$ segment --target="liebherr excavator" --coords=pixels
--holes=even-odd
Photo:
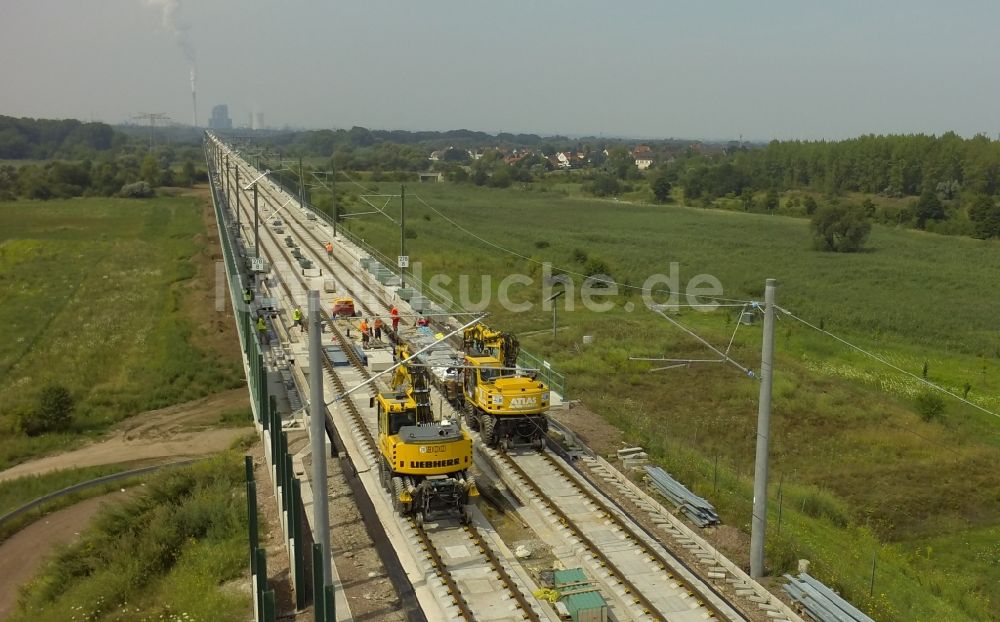
[[[479,495],[473,478],[468,471],[472,465],[472,439],[457,421],[434,421],[432,411],[427,371],[424,367],[407,363],[410,358],[409,348],[403,345],[395,347],[394,358],[403,363],[397,367],[390,383],[395,392],[379,394],[374,400],[378,408],[378,443],[380,455],[379,470],[381,483],[392,498],[395,510],[405,516],[413,516],[419,522],[441,518],[455,518],[468,522],[467,506],[471,498]]]

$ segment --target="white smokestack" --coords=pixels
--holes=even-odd
[[[197,102],[196,97],[196,75],[195,70],[192,66],[190,73],[191,90],[193,110],[193,126],[198,128]]]
[[[190,36],[191,24],[182,18],[181,11],[182,11],[181,0],[145,0],[145,5],[161,10],[163,28],[172,34],[178,46],[191,67],[191,81],[193,112],[193,125],[197,127],[197,110],[194,66],[196,62],[196,51]]]

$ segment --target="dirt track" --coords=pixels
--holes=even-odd
[[[23,529],[0,545],[0,620],[5,620],[16,606],[18,589],[21,584],[33,578],[45,557],[55,546],[70,543],[75,539],[93,516],[105,505],[126,497],[128,493],[116,492],[86,500],[48,515]]]
[[[163,460],[208,455],[227,449],[235,439],[248,433],[250,421],[242,428],[209,428],[223,412],[250,407],[246,388],[224,392],[199,400],[137,415],[119,426],[105,439],[74,451],[42,458],[21,464],[0,473],[0,481],[62,469],[137,461]],[[5,619],[16,605],[17,587],[32,578],[46,556],[56,545],[70,542],[82,530],[101,506],[125,496],[121,493],[113,493],[84,501],[46,516],[15,534],[0,545],[0,620]]]
[[[247,428],[208,428],[222,412],[249,407],[248,393],[245,387],[224,392],[199,400],[137,415],[120,425],[105,439],[76,450],[30,461],[0,472],[0,482],[28,475],[35,475],[57,470],[144,460],[173,459],[211,454],[227,449],[233,440],[247,433]]]

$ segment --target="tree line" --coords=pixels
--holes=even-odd
[[[867,221],[984,238],[1000,236],[1000,143],[981,135],[966,139],[955,134],[866,136],[840,141],[773,141],[765,145],[702,143],[672,139],[643,141],[656,164],[649,171],[638,171],[631,150],[637,142],[611,138],[577,138],[457,130],[441,132],[353,129],[308,131],[263,136],[260,143],[291,155],[328,156],[330,170],[369,172],[371,180],[407,179],[422,170],[441,170],[450,181],[503,188],[515,184],[526,185],[551,180],[579,182],[582,191],[596,196],[643,195],[664,203],[678,196],[687,204],[814,217],[819,206],[841,206]],[[41,164],[0,165],[0,198],[44,198],[89,195],[111,196],[131,184],[143,182],[150,186],[192,183],[205,175],[192,164],[202,158],[195,143],[161,145],[148,154],[144,129],[68,120],[29,119],[0,116],[0,159],[52,160]],[[553,165],[553,155],[564,151],[580,155],[566,171]],[[871,195],[856,205],[849,193]],[[427,158],[434,149],[443,155],[434,163]]]
[[[501,188],[517,184],[528,187],[538,181],[579,182],[582,192],[601,197],[628,195],[633,198],[651,197],[655,202],[668,202],[678,195],[686,204],[815,218],[818,209],[830,207],[822,220],[826,234],[819,246],[842,249],[858,245],[830,241],[831,222],[850,234],[836,234],[836,239],[858,240],[866,222],[986,238],[1000,237],[1000,212],[996,202],[1000,189],[1000,143],[981,135],[966,139],[955,134],[866,136],[840,141],[773,141],[765,145],[730,143],[703,144],[672,140],[643,141],[656,165],[645,172],[638,169],[632,149],[637,143],[614,139],[581,139],[473,132],[387,132],[355,127],[348,130],[302,132],[269,138],[295,153],[330,157],[330,171],[365,171],[373,181],[409,179],[416,171],[435,170],[443,172],[449,181]],[[554,166],[553,155],[564,150],[579,155],[568,169]],[[431,161],[432,148],[445,141],[456,143],[437,151]],[[831,221],[831,213],[841,214]]]
[[[158,186],[188,186],[207,179],[206,171],[197,169],[192,158],[184,159],[175,170],[174,160],[161,154],[149,154],[141,158],[131,154],[123,154],[115,157],[101,158],[96,160],[68,161],[55,160],[43,163],[18,166],[0,164],[0,200],[32,199],[39,200],[57,199],[81,196],[118,196],[137,197],[152,196],[152,189]]]
[[[130,136],[102,123],[82,123],[76,120],[55,120],[0,117],[0,159],[19,159],[42,160],[38,163],[16,163],[0,164],[0,200],[32,199],[41,200],[82,196],[150,196],[156,186],[190,185],[207,178],[204,170],[194,164],[203,158],[199,143],[161,145],[150,151],[143,135]]]
[[[709,157],[678,159],[674,167],[689,196],[693,198],[739,195],[744,188],[787,190],[810,189],[830,195],[857,192],[893,197],[918,196],[929,189],[950,198],[962,191],[993,196],[1000,192],[1000,143],[981,135],[966,140],[951,132],[941,136],[917,135],[864,136],[843,141],[773,141],[761,148],[745,148]]]
[[[867,219],[889,225],[905,226],[983,238],[1000,237],[1000,212],[996,202],[1000,189],[1000,143],[981,135],[966,139],[950,132],[940,136],[918,135],[865,136],[841,141],[774,141],[760,148],[745,148],[709,156],[678,158],[666,164],[666,175],[683,187],[685,200],[710,207],[719,199],[737,199],[746,211],[775,211],[779,206],[779,194],[786,197],[785,206],[811,216],[817,211],[817,194],[828,204],[847,203]],[[872,199],[904,199],[904,208],[884,206],[901,202],[878,201],[884,205],[878,208]],[[860,193],[871,197],[851,206],[848,193]],[[766,193],[763,202],[758,197],[759,193]]]
[[[40,160],[56,158],[67,159],[78,159],[92,155],[96,152],[107,151],[124,145],[128,138],[115,132],[111,126],[100,122],[83,123],[75,119],[57,120],[18,118],[0,115],[0,159],[31,159]]]

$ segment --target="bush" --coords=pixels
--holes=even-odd
[[[924,421],[931,421],[943,419],[945,412],[945,403],[942,397],[938,393],[931,391],[926,391],[917,397],[916,403],[917,411]]]
[[[984,195],[979,195],[973,200],[968,212],[970,220],[973,222],[973,232],[975,237],[983,239],[987,239],[993,237],[1000,237],[1000,206],[996,205],[991,197]]]
[[[770,535],[766,544],[766,555],[769,574],[776,575],[792,572],[796,570],[800,554],[794,542],[788,537],[781,535]]]
[[[871,231],[871,223],[864,218],[859,210],[837,205],[829,205],[818,209],[811,219],[811,229],[813,233],[814,245],[818,250],[840,252],[856,252],[862,249]]]
[[[666,169],[661,169],[650,179],[650,187],[653,193],[656,202],[661,203],[669,202],[671,195],[672,185],[670,181],[669,174]]]
[[[512,177],[510,171],[506,168],[502,168],[495,171],[489,180],[489,186],[496,188],[506,188],[510,186],[512,182]]]
[[[599,174],[589,183],[584,185],[583,190],[599,197],[610,196],[622,193],[622,185],[616,177],[606,174]]]
[[[124,185],[119,192],[120,196],[126,198],[149,198],[154,196],[154,192],[151,186],[146,181],[142,181]]]
[[[36,436],[49,432],[65,431],[71,423],[75,404],[69,390],[61,385],[53,384],[45,387],[39,392],[37,408],[20,412],[18,424],[21,431],[29,436]]]
[[[121,503],[106,506],[74,543],[56,552],[53,558],[24,589],[12,620],[127,619],[180,619],[180,615],[163,616],[163,610],[184,610],[184,620],[244,620],[249,598],[228,594],[218,588],[225,582],[243,575],[247,525],[242,460],[232,454],[226,454],[187,468],[161,473],[151,478],[144,489]],[[136,615],[122,618],[126,607]]]
[[[800,496],[792,495],[795,503],[800,504],[800,508],[803,513],[814,518],[825,518],[838,527],[846,527],[850,520],[850,512],[845,503],[829,491],[812,486],[805,486]]]
[[[935,192],[931,190],[925,190],[921,195],[917,202],[913,205],[912,212],[918,228],[924,229],[929,221],[939,221],[945,219],[946,216],[943,205]]]
[[[802,204],[805,209],[807,215],[813,215],[817,211],[818,207],[817,201],[814,197],[810,196],[806,196],[803,200]]]
[[[607,263],[600,259],[592,258],[586,262],[583,272],[587,276],[609,275],[610,269],[607,264]]]

